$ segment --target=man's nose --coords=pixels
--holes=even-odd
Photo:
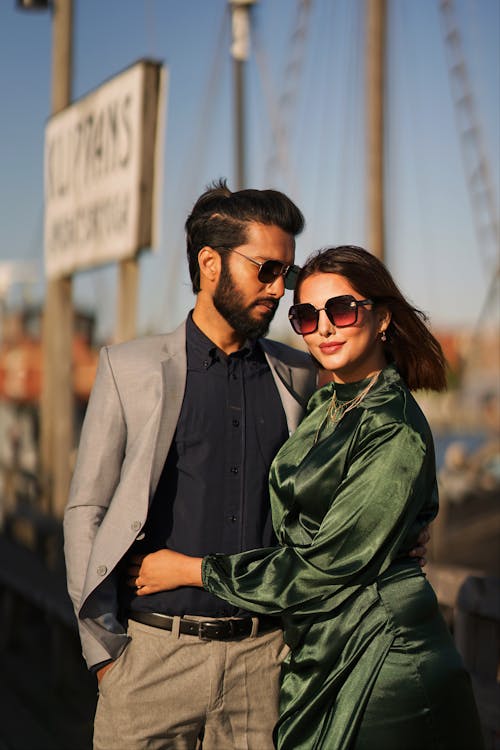
[[[279,299],[284,296],[285,288],[285,277],[281,274],[271,282],[267,285],[269,289],[270,295]]]

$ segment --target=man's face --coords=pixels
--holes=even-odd
[[[267,260],[277,260],[287,265],[293,264],[294,256],[294,238],[278,227],[253,222],[248,225],[246,244],[234,248],[237,252],[222,252],[221,257],[222,263],[220,276],[213,298],[213,305],[237,333],[246,338],[254,339],[265,335],[273,318],[285,288],[283,276],[279,276],[271,283],[263,283],[258,278],[259,267],[247,259],[250,258],[261,263]]]

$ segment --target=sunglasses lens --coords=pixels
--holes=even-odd
[[[328,317],[333,324],[338,327],[347,327],[355,324],[357,319],[357,307],[354,298],[347,297],[345,298],[335,298],[328,301],[325,307]]]
[[[285,288],[291,290],[295,288],[296,281],[300,268],[295,265],[288,266],[280,261],[270,260],[266,260],[262,265],[259,271],[258,276],[259,281],[267,284],[272,283],[280,276],[284,276],[285,284]],[[285,274],[285,269],[288,269]]]
[[[276,280],[283,272],[284,264],[278,261],[270,260],[266,260],[262,265],[259,271],[258,276],[259,281],[263,283],[269,284]]]
[[[285,288],[289,290],[295,289],[296,282],[298,275],[300,271],[300,267],[295,265],[291,265],[288,270],[285,277]]]
[[[318,322],[318,313],[312,305],[306,304],[291,306],[289,313],[289,318],[295,332],[302,335],[306,335],[316,330]]]

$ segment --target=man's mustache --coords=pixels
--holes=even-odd
[[[276,311],[279,303],[275,298],[261,298],[255,301],[249,306],[249,310],[250,309],[259,305],[264,304],[269,307],[269,313],[273,315]]]

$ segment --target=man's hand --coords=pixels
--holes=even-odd
[[[187,556],[169,549],[164,549],[145,555],[133,555],[127,571],[129,575],[128,585],[135,588],[138,596],[142,596],[166,590],[171,590],[183,586],[189,586],[202,587],[201,572],[201,558]]]
[[[417,542],[417,546],[409,552],[409,556],[414,558],[418,558],[418,561],[421,567],[425,566],[427,562],[426,556],[427,550],[427,545],[430,540],[429,526],[427,524],[421,531],[418,537]]]

